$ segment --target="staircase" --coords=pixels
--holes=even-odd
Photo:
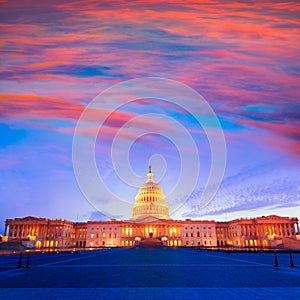
[[[161,247],[163,246],[161,241],[157,238],[146,238],[142,240],[140,244],[140,247],[151,247],[149,248],[156,247]]]

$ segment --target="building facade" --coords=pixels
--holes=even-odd
[[[292,239],[296,240],[299,239],[299,226],[297,218],[282,217],[274,215],[266,216],[248,219],[246,218],[241,218],[226,222],[217,222],[216,228],[217,240],[218,246],[251,247],[277,247],[283,245],[283,239]]]
[[[142,244],[147,241],[156,241],[165,246],[178,247],[182,246],[191,247],[284,247],[292,245],[300,248],[299,226],[297,218],[280,217],[275,215],[248,219],[242,218],[226,222],[222,222],[199,220],[172,220],[169,215],[169,207],[162,189],[153,179],[151,167],[149,167],[146,183],[141,186],[135,199],[132,212],[132,219],[124,221],[117,220],[101,221],[73,222],[62,219],[37,218],[29,216],[24,218],[6,219],[4,236],[8,235],[8,240],[18,239],[23,240],[29,240],[35,243],[35,248],[88,248],[111,247],[130,247]]]

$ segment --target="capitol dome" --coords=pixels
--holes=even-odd
[[[133,206],[133,213],[131,219],[135,220],[141,218],[149,216],[153,216],[160,219],[170,219],[169,214],[169,207],[166,202],[166,198],[161,188],[158,184],[154,182],[153,178],[153,174],[150,165],[149,170],[147,176],[148,177],[147,182],[143,184],[140,188],[138,193],[135,198],[135,203]]]

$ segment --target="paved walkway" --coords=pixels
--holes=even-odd
[[[33,254],[30,258],[30,268],[17,269],[18,256],[0,256],[0,299],[48,299],[52,298],[61,299],[175,299],[255,299],[270,297],[274,299],[300,299],[300,268],[289,268],[289,254],[278,254],[279,267],[273,267],[274,257],[272,253],[231,253],[204,251],[182,248],[126,249],[122,248],[83,252],[76,254]],[[300,254],[293,254],[295,266],[300,266]],[[23,264],[26,265],[26,254],[23,259]]]

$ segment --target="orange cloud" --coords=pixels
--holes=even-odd
[[[32,95],[0,94],[0,110],[2,116],[25,117],[38,119],[69,118],[77,120],[81,115],[84,109],[86,109],[86,121],[88,122],[86,130],[82,130],[82,133],[88,134],[97,129],[93,126],[97,125],[100,120],[106,119],[103,125],[107,133],[114,133],[127,122],[137,116],[137,114],[118,110],[114,111],[107,109],[92,107],[86,107],[76,101],[56,98]],[[137,119],[132,121],[132,127],[154,128],[158,129],[162,126],[167,127],[169,124],[162,117],[157,121],[154,124],[148,120]],[[74,129],[63,129],[62,127],[61,131],[71,132]]]
[[[8,116],[28,115],[32,114],[39,118],[44,118],[45,116],[52,117],[57,117],[78,118],[84,108],[82,105],[75,101],[48,97],[43,96],[29,95],[4,94],[0,94],[0,114]]]

